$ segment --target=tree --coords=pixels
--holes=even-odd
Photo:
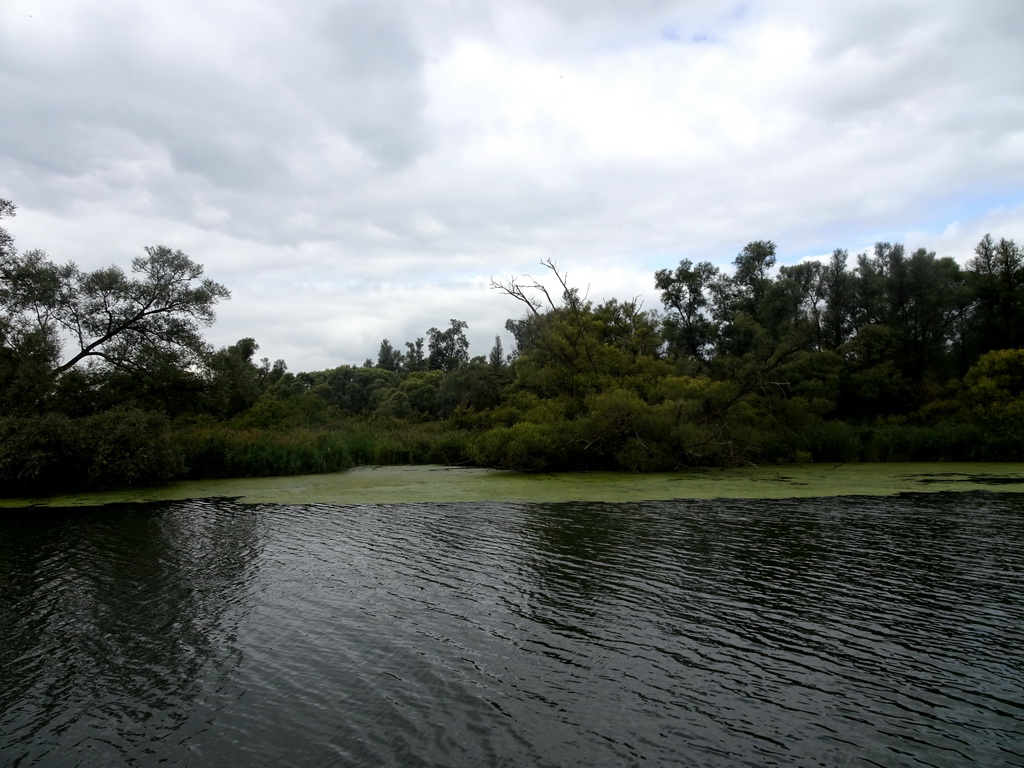
[[[1024,423],[1024,350],[1018,349],[993,350],[982,355],[964,377],[961,405],[969,415],[1005,429],[1019,430]]]
[[[960,320],[967,310],[969,300],[964,285],[964,276],[957,262],[950,257],[936,258],[936,254],[921,248],[914,252],[906,262],[905,310],[900,314],[902,323],[895,328],[901,343],[900,357],[902,370],[911,379],[917,381],[924,379],[943,381],[954,373],[959,342]]]
[[[403,361],[403,357],[402,353],[394,348],[388,339],[382,339],[378,353],[377,367],[390,371],[397,371],[401,366]]]
[[[976,257],[969,262],[967,277],[975,307],[974,316],[972,346],[980,353],[995,349],[1008,349],[1024,345],[1024,252],[1014,241],[1002,238],[997,242],[987,233],[975,249]]]
[[[247,337],[240,340],[235,344],[221,349],[209,356],[207,365],[209,373],[205,396],[207,408],[220,418],[230,418],[250,408],[256,403],[263,391],[267,373],[266,367],[262,368],[254,363],[254,355],[259,346],[252,337]]]
[[[428,359],[428,366],[430,370],[441,370],[449,372],[469,361],[468,353],[469,343],[465,335],[468,324],[464,321],[451,318],[449,330],[441,331],[436,328],[429,329],[427,333],[429,354]]]
[[[853,277],[847,269],[848,253],[845,249],[835,249],[821,273],[821,291],[825,304],[822,320],[821,333],[823,344],[827,349],[834,350],[850,338],[853,328],[854,302],[854,290]]]
[[[21,327],[17,317],[8,314],[5,283],[0,281],[0,410],[5,413],[30,412],[36,411],[51,388],[50,371],[55,362],[55,351],[53,345],[46,335]],[[4,228],[0,227],[0,270],[15,259],[14,237]],[[10,200],[0,199],[0,219],[14,216],[17,208]]]
[[[857,265],[854,278],[854,288],[855,292],[854,305],[856,309],[853,318],[854,331],[858,332],[866,326],[874,324],[883,324],[887,321],[888,313],[886,302],[886,265],[880,258],[881,246],[892,247],[887,244],[876,244],[874,257],[865,251],[856,256]]]
[[[720,328],[716,351],[719,357],[739,358],[765,344],[758,337],[767,332],[770,321],[768,314],[768,295],[773,285],[771,272],[776,262],[776,245],[771,241],[758,240],[748,243],[733,261],[734,271],[732,275],[719,277],[711,287],[714,298],[714,319]]]
[[[5,228],[0,227],[0,260],[14,254],[14,239]],[[13,202],[0,198],[0,219],[7,217],[13,217],[16,212],[16,207]]]
[[[215,304],[231,295],[225,287],[203,276],[203,267],[181,252],[164,246],[146,247],[146,256],[132,259],[132,271],[139,277],[129,277],[117,266],[84,273],[72,262],[60,266],[51,261],[44,252],[36,250],[18,254],[9,248],[0,260],[0,344],[17,355],[36,349],[35,354],[47,354],[49,373],[52,379],[89,359],[98,360],[111,368],[132,369],[144,368],[151,359],[173,360],[181,366],[201,363],[206,347],[199,329],[213,324]]]
[[[529,314],[519,320],[508,320],[506,327],[516,340],[516,373],[519,385],[541,396],[566,395],[575,399],[594,389],[603,370],[601,363],[601,327],[594,315],[592,303],[575,288],[568,285],[568,274],[559,272],[556,264],[549,258],[541,263],[551,271],[561,288],[561,302],[557,301],[545,285],[528,275],[524,281],[514,278],[505,283],[491,279],[491,287],[520,302],[527,307]]]
[[[413,342],[406,342],[405,344],[407,351],[404,357],[406,371],[412,371],[426,370],[426,358],[424,352],[424,337],[419,337]]]
[[[779,338],[795,332],[803,334],[807,343],[819,341],[821,335],[823,295],[821,284],[822,265],[815,261],[807,261],[793,265],[780,267],[777,279],[769,285],[764,302],[765,306],[761,313],[762,323],[770,333]]]
[[[644,311],[637,299],[621,302],[615,299],[611,299],[594,308],[594,319],[598,325],[599,337],[603,343],[626,354],[626,359],[631,363],[635,363],[642,358],[655,359],[659,357],[664,343],[660,321],[655,311]]]
[[[271,364],[269,358],[265,357],[260,360],[260,369],[261,384],[264,389],[268,388],[284,378],[287,374],[287,365],[285,360],[281,359],[277,359]]]
[[[488,364],[495,373],[500,372],[505,365],[505,361],[501,337],[496,334],[494,345],[488,356]]]
[[[741,300],[741,307],[749,314],[757,319],[761,303],[764,299],[771,281],[771,271],[776,263],[776,244],[772,241],[759,241],[749,242],[733,261],[735,269],[733,278]]]
[[[664,331],[670,354],[695,360],[703,364],[707,362],[716,339],[716,328],[710,318],[710,286],[719,276],[719,270],[709,262],[702,262],[696,265],[684,258],[674,272],[660,270],[655,273],[655,286],[661,293],[661,301],[667,312],[664,322]]]

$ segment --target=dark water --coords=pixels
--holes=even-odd
[[[680,502],[603,505],[441,504],[379,506],[244,506],[224,500],[0,515],[0,764],[16,766],[130,765],[657,766],[1024,766],[1024,496],[975,492],[876,499]]]

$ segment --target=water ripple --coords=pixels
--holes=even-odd
[[[567,504],[477,504],[250,506],[215,500],[9,515],[0,524],[0,640],[0,754],[10,765],[177,764],[394,765],[824,765],[991,766],[1024,764],[1024,501],[1013,495],[979,493],[872,499]]]

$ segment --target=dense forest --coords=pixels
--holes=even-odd
[[[133,261],[130,276],[117,266],[91,272],[53,261],[41,250],[17,251],[11,233],[0,227],[0,491],[6,495],[111,487],[176,479],[333,471],[359,464],[446,463],[536,471],[601,469],[647,471],[794,461],[1021,460],[1024,455],[1024,255],[1015,241],[984,236],[966,265],[923,249],[908,253],[901,244],[879,243],[869,252],[779,266],[773,241],[752,241],[740,251],[729,270],[687,260],[652,275],[663,308],[646,310],[635,300],[592,301],[550,260],[541,279],[517,278],[491,283],[516,315],[505,326],[515,343],[506,353],[499,335],[488,355],[470,356],[466,322],[457,319],[397,346],[384,338],[375,359],[322,371],[291,373],[282,360],[257,359],[258,344],[251,337],[215,350],[201,336],[229,291],[182,252],[158,245]],[[0,217],[14,216],[15,205],[0,199]]]

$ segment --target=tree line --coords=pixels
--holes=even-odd
[[[646,309],[636,300],[592,301],[550,260],[541,279],[521,277],[491,282],[519,313],[505,324],[515,344],[506,353],[499,335],[488,355],[470,356],[466,322],[455,318],[398,348],[383,338],[375,359],[322,371],[291,373],[283,360],[256,359],[258,345],[252,337],[216,350],[201,337],[230,293],[187,255],[163,246],[146,248],[127,273],[116,266],[88,272],[34,250],[19,252],[10,233],[0,227],[0,486],[5,493],[44,492],[194,477],[328,471],[360,463],[453,462],[532,471],[604,469],[646,471],[783,461],[931,460],[1020,460],[1024,452],[1024,254],[1015,241],[984,236],[965,265],[922,248],[909,254],[901,244],[882,243],[859,255],[836,249],[829,258],[779,266],[773,241],[748,242],[727,269],[687,260],[652,275],[662,307]],[[14,216],[15,206],[3,199],[0,216]]]

